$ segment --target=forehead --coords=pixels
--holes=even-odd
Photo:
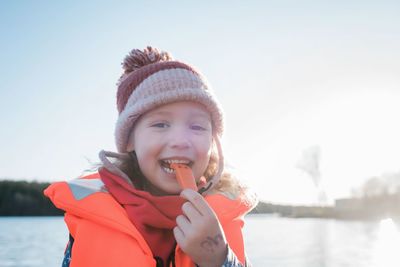
[[[211,120],[210,114],[206,108],[201,104],[195,102],[187,101],[182,101],[180,102],[176,102],[163,105],[155,108],[149,111],[143,115],[144,117],[163,116],[181,116],[194,117],[198,117],[206,119]]]

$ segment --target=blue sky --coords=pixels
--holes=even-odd
[[[223,141],[229,162],[249,185],[255,189],[262,199],[278,202],[310,203],[315,201],[315,188],[307,175],[295,166],[305,148],[319,145],[321,152],[321,173],[328,195],[333,198],[349,195],[351,188],[360,185],[367,178],[389,172],[399,172],[400,145],[398,124],[400,95],[400,4],[394,1],[221,1],[196,3],[180,1],[157,2],[121,1],[68,1],[63,2],[43,1],[10,1],[2,4],[0,11],[0,112],[1,132],[0,177],[6,178],[51,181],[74,178],[91,165],[87,161],[96,162],[99,149],[115,150],[113,132],[117,114],[115,106],[116,83],[121,71],[120,62],[131,49],[152,45],[170,52],[175,58],[196,65],[209,79],[225,110],[227,120],[226,133]]]

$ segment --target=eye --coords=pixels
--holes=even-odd
[[[189,127],[193,130],[198,131],[205,131],[208,129],[200,125],[192,125]]]
[[[160,128],[168,128],[169,126],[169,124],[164,122],[157,122],[159,123],[155,123],[151,125],[151,127]]]

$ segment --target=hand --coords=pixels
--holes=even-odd
[[[211,267],[222,266],[223,263],[227,254],[227,242],[221,226],[215,213],[201,195],[195,191],[190,189],[186,189],[181,192],[181,196],[189,201],[183,204],[182,207],[183,214],[178,216],[176,219],[177,226],[173,230],[175,238],[178,244],[185,253],[190,256],[195,263],[202,267]]]

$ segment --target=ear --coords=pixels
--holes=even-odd
[[[127,152],[131,152],[135,150],[134,149],[133,145],[132,145],[128,143],[126,150]]]
[[[126,149],[127,153],[128,152],[134,151],[134,136],[133,132],[132,132],[129,137]]]

